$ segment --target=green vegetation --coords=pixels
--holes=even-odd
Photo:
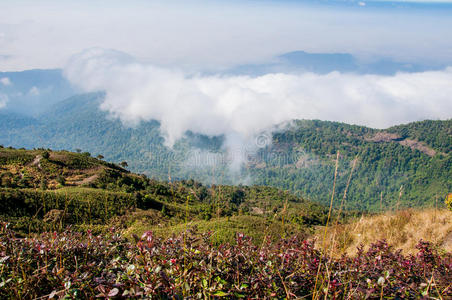
[[[402,139],[410,139],[419,141],[424,143],[430,146],[434,149],[449,155],[452,151],[452,120],[442,121],[438,121],[426,120],[426,121],[410,123],[410,124],[395,126],[388,129],[388,132],[397,133]]]
[[[334,169],[333,154],[337,151],[341,153],[337,187],[338,195],[343,195],[354,159],[358,159],[347,198],[346,207],[361,210],[379,211],[383,208],[433,206],[438,198],[444,198],[448,191],[452,191],[452,134],[452,120],[447,121],[425,121],[392,128],[385,131],[333,122],[313,121],[298,121],[291,127],[273,136],[274,144],[271,152],[281,154],[267,160],[265,168],[255,168],[250,171],[256,183],[274,186],[300,193],[310,199],[326,204],[330,197],[329,191],[332,185]],[[422,132],[431,132],[428,128],[433,131],[428,139]],[[419,144],[409,139],[418,139]],[[394,133],[404,132],[403,136]]]
[[[295,237],[281,239],[277,242],[264,241],[258,247],[247,235],[237,234],[233,244],[227,243],[217,246],[212,243],[212,233],[201,234],[188,229],[182,234],[163,239],[155,236],[152,232],[147,232],[133,240],[127,240],[113,229],[105,234],[96,236],[90,231],[83,233],[67,230],[61,233],[45,233],[32,238],[20,239],[5,223],[0,223],[0,298],[5,299],[45,299],[49,298],[70,299],[114,298],[151,299],[216,299],[222,297],[226,299],[290,299],[307,298],[316,299],[422,299],[426,298],[450,299],[452,295],[451,283],[450,253],[440,254],[429,242],[418,242],[416,255],[405,256],[382,240],[371,245],[367,251],[360,247],[355,257],[343,256],[336,258],[316,249],[312,243]]]
[[[5,149],[0,148],[0,219],[9,222],[15,230],[23,234],[53,230],[61,231],[69,225],[82,229],[90,229],[101,233],[113,226],[127,232],[128,236],[139,234],[151,229],[163,236],[182,231],[186,223],[190,222],[190,226],[197,226],[203,232],[211,230],[218,231],[214,241],[218,243],[233,240],[237,231],[243,231],[260,241],[268,230],[281,235],[300,233],[311,231],[312,226],[325,223],[325,207],[316,204],[275,188],[260,186],[236,186],[216,185],[206,186],[193,180],[185,180],[173,182],[162,182],[129,172],[116,165],[99,160],[86,153],[75,153],[66,151]]]
[[[364,297],[375,298],[387,296],[414,298],[430,296],[440,298],[450,298],[450,255],[447,237],[450,231],[450,212],[432,210],[427,217],[412,217],[409,211],[400,212],[401,217],[387,220],[387,216],[362,218],[357,223],[343,224],[352,213],[333,214],[332,225],[322,248],[316,247],[316,242],[306,240],[325,228],[328,209],[321,205],[269,186],[254,186],[204,185],[194,180],[160,181],[132,173],[116,165],[99,160],[84,152],[0,148],[0,286],[0,298],[62,298],[169,297],[180,298],[194,296],[208,298],[224,297],[293,298],[301,297],[324,298]],[[382,240],[367,247],[359,246],[354,258],[334,252],[336,246],[344,250],[363,239],[369,245],[368,235],[376,236],[376,232],[385,237],[388,233],[393,242],[409,244],[409,250],[417,255],[405,256]],[[411,227],[427,229],[434,243],[420,241],[414,246],[406,231]],[[358,227],[360,235],[356,237],[353,233]],[[326,169],[329,161],[323,161]]]

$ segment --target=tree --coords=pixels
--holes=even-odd
[[[104,156],[100,154],[96,156],[98,157],[97,158],[100,160],[104,159]]]
[[[63,176],[59,175],[58,176],[56,179],[57,182],[62,186],[66,185],[65,184],[65,178]]]
[[[44,151],[42,154],[42,156],[44,159],[48,159],[50,156],[49,152],[48,151]]]
[[[242,189],[238,189],[233,192],[231,202],[237,205],[240,205],[243,201],[245,197],[245,193]]]
[[[127,167],[128,167],[128,163],[126,161],[122,161],[120,164],[120,166],[124,168]]]
[[[40,187],[42,190],[46,190],[48,188],[47,185],[47,179],[46,181],[45,177],[43,177],[41,178]]]

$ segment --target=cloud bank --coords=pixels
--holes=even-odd
[[[345,74],[337,72],[321,75],[313,73],[291,74],[276,73],[257,77],[241,76],[207,76],[188,74],[176,69],[163,68],[148,64],[139,63],[124,53],[101,49],[89,49],[73,57],[65,69],[65,76],[74,84],[88,92],[102,90],[106,92],[106,98],[100,107],[132,127],[142,121],[157,120],[161,122],[161,130],[167,145],[172,146],[187,130],[211,136],[224,134],[229,140],[245,141],[255,137],[261,132],[281,123],[295,119],[318,119],[336,121],[382,128],[397,124],[425,119],[447,119],[452,117],[452,67],[444,70],[418,73],[401,73],[391,76]]]
[[[6,104],[9,100],[9,98],[6,94],[0,93],[0,109],[1,109],[6,106]]]
[[[269,1],[244,0],[238,1],[206,0],[145,1],[141,0],[87,0],[67,1],[45,0],[2,1],[0,12],[0,71],[35,69],[61,68],[73,53],[92,47],[112,48],[126,52],[154,64],[190,69],[215,71],[245,64],[270,63],[275,56],[300,49],[312,53],[350,53],[364,58],[387,57],[397,61],[423,63],[452,63],[450,31],[452,27],[452,5],[422,5],[422,9],[399,3],[383,3],[361,7],[354,1],[295,1],[291,0]]]
[[[11,82],[9,78],[7,77],[2,77],[4,78],[0,78],[0,82],[3,86],[7,86],[11,85]]]
[[[1,109],[6,106],[7,102],[9,101],[9,97],[5,94],[0,92],[0,109]],[[1,78],[0,79],[0,87],[3,86],[5,87],[11,85],[11,82],[9,78],[7,77],[3,77]]]

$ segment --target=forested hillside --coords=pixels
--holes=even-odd
[[[353,159],[357,160],[347,198],[347,207],[372,210],[387,209],[399,205],[407,207],[433,205],[435,201],[442,202],[447,192],[452,190],[452,120],[446,121],[423,121],[381,130],[332,122],[312,121],[297,121],[292,128],[279,133],[274,134],[273,152],[282,153],[292,161],[280,161],[273,159],[268,163],[252,169],[252,173],[258,184],[268,184],[299,192],[313,199],[325,203],[329,198],[333,183],[335,153],[339,150],[340,158],[337,191],[341,198],[353,166]]]
[[[274,232],[276,237],[282,235],[284,230],[292,234],[303,232],[313,225],[325,224],[328,212],[325,207],[272,187],[258,186],[232,186],[220,185],[206,186],[193,180],[164,182],[151,179],[144,175],[134,174],[117,165],[92,157],[87,152],[79,153],[41,149],[29,150],[6,148],[0,148],[0,220],[10,222],[12,227],[19,232],[26,234],[48,230],[63,230],[68,224],[77,228],[103,232],[112,226],[124,230],[128,235],[139,234],[150,229],[163,235],[181,231],[180,223],[190,221],[204,231],[215,229],[218,233],[216,240],[220,242],[234,239],[236,231],[240,229],[258,240],[264,236],[266,228]],[[282,227],[281,218],[285,218],[286,227]]]
[[[0,143],[6,147],[45,148],[88,151],[94,156],[101,154],[107,161],[118,162],[127,161],[130,170],[161,180],[174,180],[193,179],[208,184],[216,183],[233,184],[255,184],[272,186],[291,191],[303,197],[323,203],[329,203],[332,188],[336,153],[340,152],[337,192],[335,204],[339,206],[355,157],[357,161],[352,176],[346,203],[347,208],[377,210],[396,207],[433,206],[435,202],[442,203],[446,194],[452,190],[452,120],[442,121],[423,121],[380,130],[359,126],[316,120],[303,120],[295,121],[273,133],[271,145],[252,152],[241,169],[230,171],[223,146],[224,136],[208,137],[188,132],[185,138],[177,142],[172,149],[166,147],[156,121],[142,123],[134,127],[128,127],[99,109],[104,93],[77,95],[59,103],[35,118],[14,113],[0,113]]]

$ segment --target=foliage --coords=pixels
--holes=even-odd
[[[211,234],[198,234],[189,230],[176,237],[161,239],[155,237],[152,232],[147,232],[133,242],[124,239],[112,229],[109,233],[103,236],[95,236],[89,232],[85,234],[68,231],[61,233],[45,233],[35,238],[19,239],[3,224],[0,230],[0,297],[30,299],[39,297],[78,298],[106,297],[111,298],[127,297],[200,298],[218,297],[237,298],[292,298],[297,297],[328,298],[378,298],[386,296],[401,298],[441,297],[446,299],[452,296],[450,285],[452,278],[451,254],[439,255],[427,242],[421,241],[418,245],[419,252],[415,255],[405,256],[394,250],[384,241],[375,242],[366,253],[361,247],[355,257],[344,256],[338,259],[327,257],[313,247],[312,243],[295,238],[283,239],[276,243],[265,242],[258,246],[254,245],[248,237],[238,233],[235,243],[213,246],[210,242]]]
[[[10,164],[25,164],[30,162],[34,159],[35,155],[35,153],[31,151],[23,150],[18,150],[11,148],[3,148],[2,146],[0,154],[0,166],[2,166]]]
[[[261,186],[234,186],[218,185],[206,186],[194,180],[163,182],[150,179],[145,176],[131,173],[113,164],[98,160],[84,153],[74,153],[66,151],[0,149],[0,155],[5,152],[11,161],[0,170],[0,214],[16,231],[25,234],[47,230],[61,230],[68,225],[73,225],[79,228],[94,228],[101,232],[113,224],[121,229],[140,234],[159,224],[166,225],[155,229],[162,233],[180,232],[180,223],[187,220],[195,222],[206,221],[202,226],[203,230],[207,231],[218,225],[224,228],[223,233],[216,236],[217,243],[233,240],[234,231],[248,227],[247,233],[261,239],[268,223],[275,224],[269,227],[281,233],[282,218],[292,229],[290,233],[310,231],[311,226],[325,223],[325,207],[305,200],[292,194],[274,188]],[[227,222],[218,221],[227,218]],[[234,221],[229,224],[229,217]],[[28,157],[23,162],[22,157]]]
[[[134,198],[127,194],[115,192],[109,192],[100,190],[77,188],[66,188],[55,191],[27,189],[0,189],[0,214],[3,220],[8,220],[16,230],[26,233],[33,232],[38,232],[44,230],[57,230],[63,228],[70,224],[105,224],[108,220],[114,216],[122,215],[134,207],[136,202]],[[63,218],[46,220],[48,213],[58,211],[65,217]]]
[[[256,183],[275,186],[298,193],[311,200],[326,204],[330,198],[329,190],[332,185],[334,170],[333,154],[339,151],[341,155],[337,185],[338,199],[343,195],[352,167],[353,159],[358,158],[347,197],[347,208],[372,211],[379,211],[381,207],[407,207],[434,206],[436,196],[444,197],[452,188],[452,154],[449,149],[452,144],[452,121],[427,121],[407,124],[385,130],[379,130],[333,122],[315,121],[300,121],[274,135],[272,149],[263,149],[259,157],[265,157],[266,167],[251,169],[251,174]],[[423,152],[400,143],[408,138],[417,139],[425,143],[426,148],[436,151],[436,155],[430,156]],[[401,136],[378,140],[374,138],[377,134],[384,135],[388,133],[397,133]],[[400,186],[403,186],[403,193],[399,200]],[[270,151],[278,155],[271,156],[266,152]],[[427,135],[434,136],[436,139],[428,139]],[[403,130],[408,133],[402,135]]]
[[[448,208],[452,211],[452,194],[450,193],[446,196],[445,201],[445,203]]]
[[[307,237],[311,231],[309,227],[300,225],[292,222],[282,223],[281,220],[268,219],[257,216],[241,215],[242,216],[223,217],[206,220],[202,220],[190,221],[188,226],[197,228],[198,232],[202,234],[209,232],[216,232],[211,237],[210,242],[215,245],[220,245],[224,243],[233,243],[238,232],[245,234],[252,239],[255,244],[261,244],[265,239],[269,238],[273,241],[278,241],[282,237],[292,236],[296,235],[300,237]],[[166,226],[152,225],[142,219],[134,218],[134,222],[126,227],[123,231],[125,237],[130,238],[133,234],[140,236],[147,231],[152,230],[155,236],[162,238],[182,234],[187,228],[187,223],[179,223],[174,225]]]
[[[387,130],[398,134],[404,138],[408,138],[424,142],[429,145],[430,145],[435,149],[444,153],[452,153],[452,120],[448,120],[440,122],[431,120],[415,122],[404,125],[395,126]]]

